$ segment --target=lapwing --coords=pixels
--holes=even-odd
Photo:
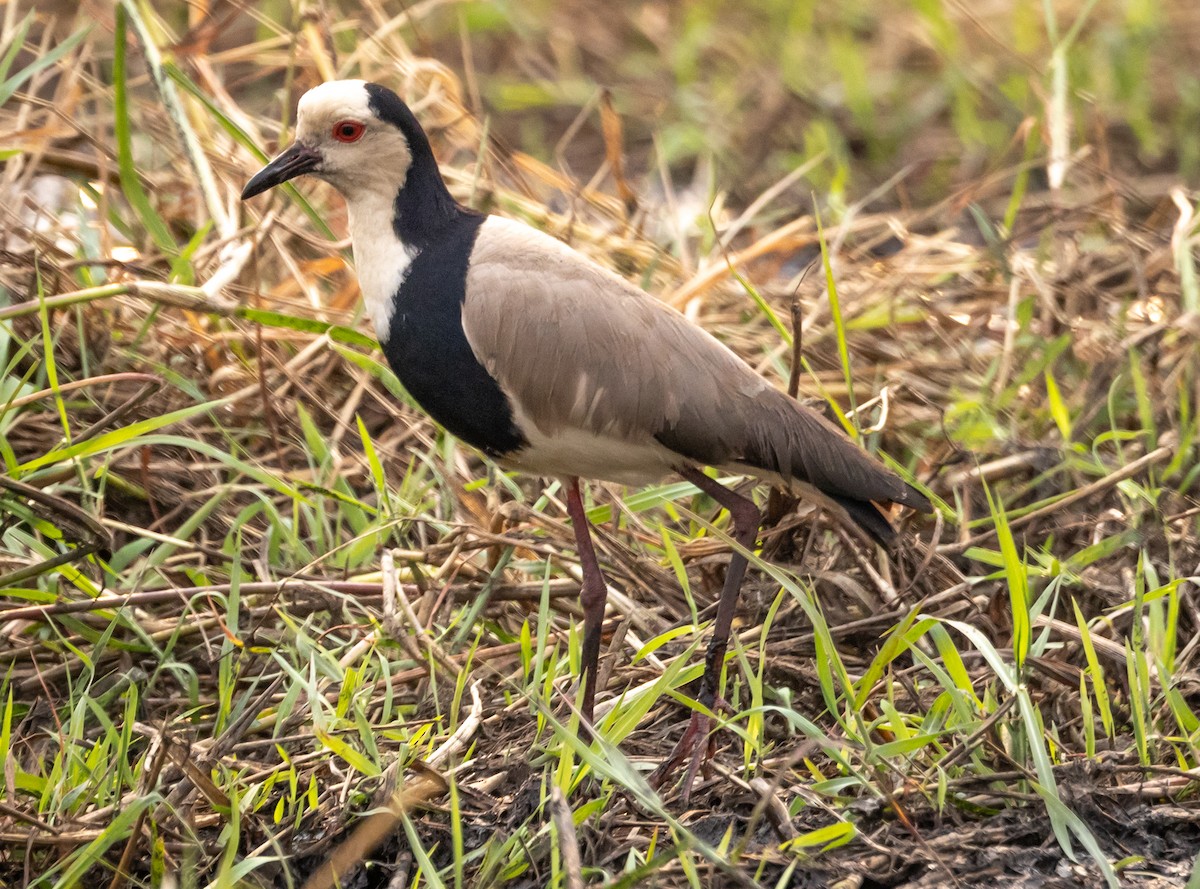
[[[365,306],[388,362],[411,396],[444,428],[507,469],[563,480],[583,574],[581,602],[584,611],[582,733],[590,738],[607,585],[593,547],[579,486],[580,478],[643,486],[677,473],[729,511],[738,548],[731,555],[708,648],[697,700],[713,709],[738,594],[762,518],[754,502],[708,477],[702,467],[749,476],[817,499],[883,545],[895,536],[888,515],[893,503],[929,512],[928,498],[850,441],[840,428],[771,385],[721,342],[676,311],[546,233],[507,218],[480,213],[457,203],[445,185],[426,135],[409,107],[385,86],[358,80],[325,82],[304,94],[298,105],[295,142],[246,183],[243,201],[302,174],[312,174],[333,186],[346,200],[355,266]],[[687,730],[666,764],[672,768],[690,753],[694,757],[683,790],[689,793],[709,720],[694,710]]]

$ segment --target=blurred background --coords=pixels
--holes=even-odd
[[[877,200],[928,206],[965,187],[987,190],[984,180],[1049,151],[1052,123],[1066,129],[1064,150],[1092,176],[1174,174],[1192,181],[1200,165],[1200,74],[1195,63],[1200,40],[1200,12],[1183,0],[1080,2],[897,0],[840,3],[700,0],[696,2],[494,2],[342,3],[156,3],[146,23],[168,58],[202,83],[210,77],[248,115],[289,113],[296,94],[324,77],[372,77],[429,104],[429,90],[443,88],[505,154],[516,149],[586,183],[606,156],[601,103],[621,120],[626,175],[646,188],[660,187],[664,170],[676,186],[701,177],[703,187],[728,192],[733,206],[743,207],[788,173],[811,166],[790,188],[793,200],[859,198],[902,170],[907,174]],[[38,17],[24,52],[63,40],[83,21],[111,33],[112,4],[37,3]],[[10,37],[23,12],[20,2],[4,4]],[[99,53],[92,60],[99,76],[108,60]],[[138,157],[151,172],[154,156]],[[14,71],[29,59],[18,53]]]

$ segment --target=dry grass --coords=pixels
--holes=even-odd
[[[604,68],[599,50],[661,35],[655,6],[601,20],[576,3],[545,18],[479,5],[315,10],[292,31],[287,7],[178,9],[162,19],[133,4],[88,12],[97,25],[69,45],[80,19],[6,10],[3,45],[24,44],[0,78],[12,91],[0,111],[3,140],[0,345],[6,368],[0,424],[0,640],[0,881],[19,886],[323,886],[332,861],[345,885],[679,885],[1014,886],[1181,885],[1193,868],[1200,695],[1195,413],[1199,403],[1195,196],[1182,183],[1190,142],[1150,150],[1132,111],[1116,121],[1027,67],[1067,39],[986,55],[999,14],[897,7],[862,34],[836,16],[813,27],[843,44],[845,100],[821,109],[798,86],[745,115],[714,182],[686,184],[686,102],[651,103],[633,52]],[[686,311],[783,387],[795,370],[803,392],[853,414],[863,438],[940,499],[938,515],[922,524],[903,517],[904,543],[886,558],[804,504],[779,502],[746,586],[724,694],[735,710],[690,810],[643,779],[683,728],[702,637],[731,543],[713,506],[680,481],[641,491],[593,486],[591,513],[614,595],[603,665],[602,741],[582,747],[569,724],[578,664],[577,560],[557,485],[506,476],[439,431],[405,396],[363,333],[340,201],[315,183],[247,209],[235,197],[306,85],[349,72],[397,85],[427,125],[458,197],[551,231]],[[869,61],[915,79],[936,58],[926,89],[942,102],[919,133],[881,96],[855,104],[853,70]],[[961,107],[969,51],[1026,73],[1032,117],[980,87],[974,126]],[[1179,102],[1159,67],[1196,33],[1195,15],[1169,4],[1148,27],[1164,38],[1137,113],[1154,115]],[[1087,18],[1076,45],[1085,61],[1119,31],[1137,46],[1135,25],[1104,9]],[[670,55],[679,92],[739,106],[732,97]],[[1081,117],[1062,184],[1051,174],[1061,109]],[[783,140],[798,104],[843,141]],[[631,83],[610,102],[579,89],[591,70]],[[772,81],[759,60],[729,82],[741,97]],[[700,11],[672,23],[705,47]],[[591,40],[561,37],[567,14]],[[1061,32],[1083,11],[1061,7]],[[809,160],[809,178],[780,179]]]

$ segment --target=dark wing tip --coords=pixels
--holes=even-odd
[[[825,494],[844,509],[853,521],[875,541],[886,547],[896,538],[896,532],[883,510],[872,501],[830,494]],[[933,506],[927,498],[913,487],[905,484],[903,493],[893,498],[891,502],[898,503],[924,513],[933,512]]]
[[[833,495],[826,495],[845,510],[852,520],[876,542],[886,547],[896,538],[896,531],[875,504],[870,501],[857,500],[852,498]]]
[[[893,497],[893,502],[909,507],[921,513],[929,513],[933,512],[933,506],[930,500],[923,494],[911,485],[904,483],[904,489],[901,496]]]

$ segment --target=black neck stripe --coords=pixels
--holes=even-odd
[[[415,257],[394,299],[394,309],[388,336],[383,346],[387,360],[408,392],[431,417],[462,440],[495,458],[522,449],[528,442],[515,424],[511,404],[499,385],[475,355],[463,330],[462,313],[470,255],[485,217],[471,213],[445,226],[437,239]]]
[[[398,129],[407,141],[412,161],[404,182],[394,200],[393,230],[401,242],[416,252],[405,277],[393,299],[393,315],[383,351],[402,384],[421,407],[450,432],[489,455],[498,457],[521,449],[527,442],[515,424],[509,400],[475,355],[463,331],[462,314],[470,256],[485,216],[456,203],[445,185],[425,133],[407,105],[392,91],[377,84],[366,84],[371,113]]]
[[[368,83],[365,87],[369,97],[369,107],[375,117],[398,128],[407,141],[412,160],[405,181],[394,202],[393,228],[398,238],[408,246],[420,250],[429,245],[446,226],[462,215],[474,213],[456,202],[446,187],[424,131],[407,105],[392,91],[378,84]]]

